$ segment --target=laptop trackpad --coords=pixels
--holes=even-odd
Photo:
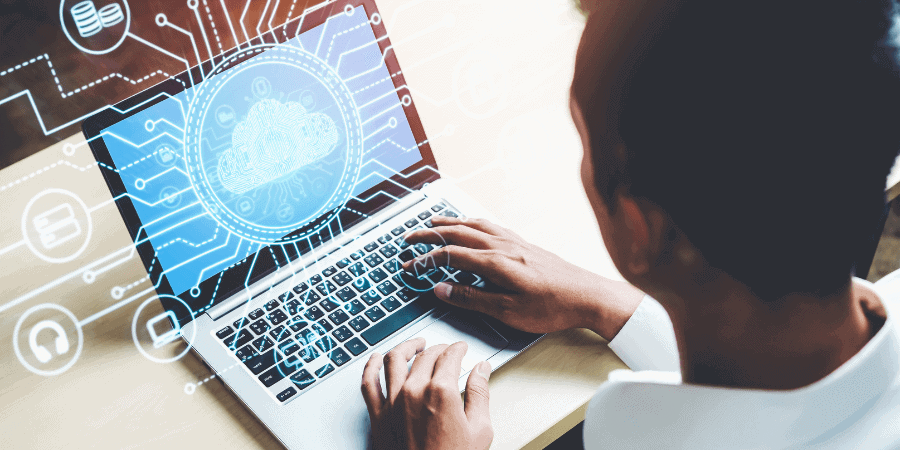
[[[488,359],[505,348],[509,344],[507,340],[476,314],[465,311],[454,311],[445,315],[410,338],[423,337],[426,342],[426,348],[441,344],[449,345],[464,340],[468,345],[468,349],[462,361],[462,366],[460,376],[460,386],[464,388],[466,377],[469,372],[480,362]],[[382,367],[381,374],[382,390],[386,389],[386,384],[384,378],[384,370]],[[411,368],[412,360],[409,365]]]

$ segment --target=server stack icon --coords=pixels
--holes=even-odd
[[[125,17],[121,7],[118,3],[109,4],[101,8],[98,12],[92,0],[86,0],[76,4],[70,8],[70,12],[81,37],[88,37],[98,34],[103,28],[113,26],[123,21]]]

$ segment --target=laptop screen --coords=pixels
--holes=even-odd
[[[207,68],[203,81],[129,116],[99,131],[125,192],[120,196],[130,199],[140,229],[131,231],[136,243],[153,249],[148,268],[153,281],[190,303],[194,312],[215,303],[225,292],[217,292],[223,277],[241,277],[244,285],[252,282],[256,260],[268,258],[277,266],[311,247],[310,238],[318,239],[324,233],[334,234],[337,214],[365,216],[347,203],[368,201],[359,196],[424,159],[408,117],[411,97],[395,84],[399,71],[391,72],[379,44],[386,36],[378,37],[371,24],[381,19],[366,12],[363,6],[348,6],[323,18],[322,23],[289,37],[285,28],[283,43],[249,47]]]

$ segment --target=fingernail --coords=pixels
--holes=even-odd
[[[434,290],[437,297],[442,300],[449,300],[451,293],[452,289],[452,285],[442,282],[435,285]]]
[[[478,374],[482,376],[485,380],[489,380],[491,371],[491,367],[489,363],[484,361],[477,365],[475,369]]]

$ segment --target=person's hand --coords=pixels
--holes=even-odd
[[[488,314],[515,328],[528,332],[545,333],[577,327],[590,328],[609,341],[616,335],[637,307],[643,297],[643,293],[626,283],[613,281],[580,268],[549,252],[527,242],[514,232],[482,219],[453,218],[436,215],[432,217],[433,228],[414,231],[405,236],[406,242],[446,245],[405,263],[404,270],[411,272],[418,265],[448,264],[458,269],[476,273],[498,288],[492,291],[455,283],[439,283],[433,288],[437,297],[451,304]]]
[[[489,448],[493,438],[488,405],[488,380],[491,366],[486,362],[481,362],[470,372],[466,387],[466,400],[464,405],[459,393],[458,382],[461,370],[461,362],[467,350],[466,342],[458,342],[450,346],[438,345],[424,350],[425,342],[424,338],[416,338],[398,345],[383,358],[377,353],[372,354],[364,369],[361,389],[370,417],[374,450],[480,450]],[[382,391],[378,374],[384,363],[387,398]],[[408,362],[415,356],[412,367],[408,369]]]

